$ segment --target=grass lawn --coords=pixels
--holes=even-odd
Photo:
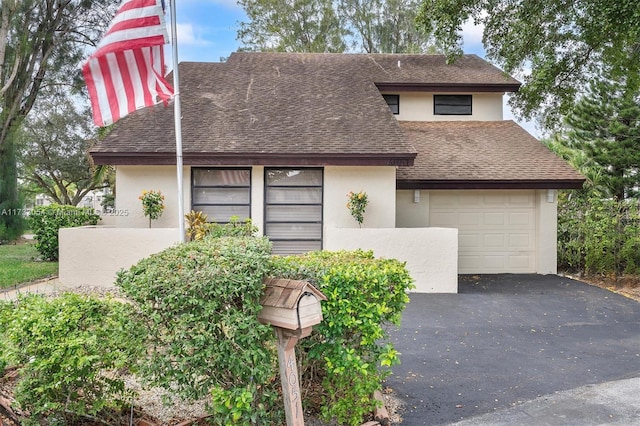
[[[35,247],[35,243],[31,242],[14,244],[0,245],[0,288],[4,288],[11,287],[18,284],[52,276],[58,274],[58,262],[46,262],[38,260],[39,254]]]

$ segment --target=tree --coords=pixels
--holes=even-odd
[[[243,7],[250,21],[241,23],[237,38],[242,42],[245,50],[271,50],[285,52],[341,52],[347,49],[343,39],[346,32],[341,26],[330,0],[239,0],[239,4]]]
[[[1,0],[0,5],[0,211],[14,211],[21,207],[17,186],[17,139],[24,121],[34,106],[41,90],[65,87],[78,90],[81,83],[78,65],[85,54],[85,46],[94,46],[113,14],[116,5],[109,0]],[[0,215],[0,239],[12,239],[20,235],[24,224],[21,215]]]
[[[579,101],[565,120],[568,127],[565,138],[567,146],[583,153],[600,167],[611,196],[619,200],[640,196],[640,88],[628,82],[615,82],[603,80],[591,83],[588,95]]]
[[[496,61],[507,73],[523,78],[523,87],[509,99],[512,107],[524,118],[538,117],[544,126],[551,129],[566,115],[594,77],[605,76],[615,80],[623,76],[638,75],[640,68],[640,9],[637,0],[585,0],[578,2],[571,0],[422,0],[418,21],[425,32],[433,35],[440,48],[453,60],[462,53],[460,28],[469,19],[484,26],[483,41],[489,59]]]
[[[416,27],[416,16],[419,2],[412,0],[341,0],[338,5],[339,15],[343,18],[344,24],[349,30],[352,41],[352,49],[356,51],[363,51],[369,53],[422,53],[431,49],[428,37]]]
[[[39,190],[47,195],[56,203],[76,206],[90,191],[108,186],[102,175],[103,170],[93,167],[88,155],[88,150],[95,141],[95,136],[88,111],[78,111],[72,98],[66,98],[56,103],[42,102],[37,109],[35,116],[27,119],[24,128],[24,144],[20,177],[27,182],[33,183]]]
[[[423,52],[429,49],[428,38],[416,28],[415,19],[418,3],[414,0],[342,0],[338,1],[322,0],[239,0],[250,21],[241,23],[237,38],[242,42],[245,50],[266,50],[290,52],[331,52],[340,53],[349,50],[357,52],[378,53],[408,53]]]

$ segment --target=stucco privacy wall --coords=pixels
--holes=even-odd
[[[394,93],[385,91],[384,94],[399,94],[399,114],[395,115],[396,119],[400,121],[458,121],[463,120],[470,121],[498,121],[503,119],[503,93],[471,93],[472,97],[472,115],[434,115],[433,97],[433,93],[411,92]],[[463,92],[459,93],[442,93],[448,95],[463,94],[468,96],[469,92]]]
[[[112,285],[119,270],[133,265],[143,258],[163,250],[179,242],[179,228],[129,228],[91,227],[63,228],[59,230],[59,277],[61,282],[68,286],[88,285],[93,286],[108,286]]]
[[[358,249],[373,250],[375,257],[392,258],[406,262],[408,271],[415,281],[416,288],[413,292],[426,293],[457,293],[458,283],[457,273],[458,247],[458,229],[444,228],[406,228],[402,229],[340,228],[327,228],[325,236],[325,250],[351,250]]]
[[[144,216],[141,203],[138,198],[144,190],[160,190],[165,197],[165,210],[162,216],[151,224],[153,228],[178,227],[178,206],[176,177],[176,166],[116,166],[116,227],[121,228],[141,228],[149,226],[149,219]],[[183,167],[183,187],[185,202],[185,213],[189,213],[191,196],[190,187],[190,167]]]

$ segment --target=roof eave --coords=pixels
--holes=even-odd
[[[443,189],[453,190],[460,189],[562,189],[581,189],[586,179],[545,179],[535,180],[531,180],[397,180],[396,188],[409,190],[414,189],[430,190]]]
[[[413,166],[416,153],[402,153],[382,154],[378,153],[340,154],[323,153],[315,154],[258,153],[191,153],[185,152],[183,156],[183,165],[188,166],[245,166],[256,165],[271,166],[275,165],[282,166]],[[176,157],[174,152],[153,153],[129,152],[91,152],[94,163],[98,165],[176,165]]]
[[[431,83],[399,83],[390,82],[386,83],[374,83],[380,91],[415,92],[502,92],[517,92],[522,84],[518,83]]]

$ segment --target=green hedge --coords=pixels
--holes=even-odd
[[[34,421],[51,414],[95,415],[104,409],[118,406],[127,397],[122,382],[100,373],[125,366],[135,367],[145,383],[163,387],[189,400],[211,396],[211,422],[219,425],[242,424],[284,424],[284,417],[274,333],[271,327],[260,324],[257,319],[266,276],[309,280],[330,299],[322,303],[324,319],[309,337],[301,340],[297,347],[303,395],[318,394],[320,399],[306,398],[303,402],[307,407],[320,411],[325,419],[358,426],[377,404],[372,395],[389,373],[389,367],[399,362],[398,354],[388,340],[386,326],[399,323],[402,311],[408,300],[407,291],[414,286],[404,264],[395,260],[374,259],[372,252],[315,252],[303,256],[271,257],[271,243],[266,238],[246,237],[208,238],[175,246],[144,259],[128,270],[119,272],[116,283],[133,303],[126,304],[69,294],[51,301],[35,295],[24,298],[17,303],[0,303],[0,368],[7,364],[22,365],[21,381],[16,395],[23,407],[32,412]]]
[[[339,424],[358,425],[377,405],[371,396],[390,372],[389,367],[399,362],[397,352],[388,340],[387,326],[399,323],[403,309],[408,301],[407,290],[414,288],[413,281],[403,263],[396,260],[374,259],[372,252],[359,251],[344,252],[314,252],[302,256],[274,257],[271,275],[275,277],[309,280],[327,296],[328,300],[322,303],[324,321],[315,327],[311,336],[300,341],[297,348],[303,376],[302,383],[309,384],[321,380],[323,390],[320,411],[326,420],[336,420]]]
[[[75,227],[89,225],[96,225],[100,217],[90,208],[83,208],[66,205],[59,205],[56,204],[47,206],[38,206],[33,209],[29,216],[29,225],[34,234],[37,249],[40,253],[44,260],[57,261],[59,257],[59,247],[58,230],[61,228]]]
[[[132,307],[124,303],[71,294],[66,294],[50,300],[40,295],[29,295],[21,298],[15,303],[0,303],[0,372],[8,365],[19,366],[19,379],[14,395],[22,409],[30,413],[27,424],[54,424],[57,418],[59,424],[73,424],[79,417],[90,416],[101,417],[105,410],[118,409],[130,403],[132,394],[126,390],[122,379],[107,374],[111,371],[133,368],[144,352],[141,344],[143,331],[132,318]]]
[[[266,238],[242,237],[207,238],[173,247],[144,259],[130,269],[119,273],[115,284],[140,308],[139,318],[147,330],[148,357],[142,362],[141,373],[148,383],[170,389],[186,399],[198,399],[212,394],[214,402],[209,411],[216,414],[212,422],[222,425],[235,424],[281,424],[283,416],[282,404],[278,402],[280,385],[277,379],[277,357],[274,344],[275,336],[271,327],[260,324],[257,319],[263,287],[263,280],[268,273],[271,245]]]
[[[628,200],[618,201],[611,199],[604,199],[586,194],[561,192],[558,201],[558,268],[585,274],[598,274],[615,275],[640,273],[640,214],[637,200]]]

